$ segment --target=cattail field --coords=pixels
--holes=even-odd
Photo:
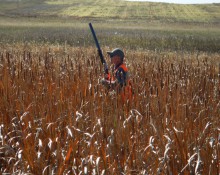
[[[133,87],[133,100],[123,103],[120,97],[113,92],[109,92],[100,82],[103,77],[103,69],[95,47],[72,47],[68,46],[24,44],[6,45],[1,44],[0,49],[0,174],[62,175],[91,175],[190,175],[220,175],[220,55],[216,53],[194,52],[179,51],[175,52],[125,50],[126,61]],[[110,65],[106,52],[113,49],[103,48],[103,54]]]

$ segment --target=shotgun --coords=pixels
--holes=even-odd
[[[91,23],[89,23],[89,26],[91,31],[96,45],[98,52],[101,62],[104,66],[104,70],[105,74],[109,74],[108,67],[106,61],[104,57],[101,49],[97,38],[96,35],[96,34]]]

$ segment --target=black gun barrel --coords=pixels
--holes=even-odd
[[[106,63],[106,59],[105,61],[103,54],[102,55],[102,51],[99,44],[98,40],[96,36],[96,34],[91,23],[89,23],[89,26],[93,36],[96,46],[98,50],[99,55],[101,60],[101,63],[104,64],[105,72],[106,73],[108,73],[108,68]]]
[[[96,46],[98,50],[101,50],[98,40],[96,36],[96,34],[91,23],[89,23],[89,26],[92,33],[93,37],[95,41]]]

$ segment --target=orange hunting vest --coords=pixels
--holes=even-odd
[[[121,97],[123,102],[126,102],[127,100],[131,101],[132,99],[132,85],[131,81],[128,76],[128,70],[126,66],[124,65],[126,64],[121,64],[115,71],[115,75],[119,68],[122,68],[123,70],[126,74],[126,80],[125,84],[120,91]]]

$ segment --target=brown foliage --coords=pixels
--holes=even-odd
[[[27,49],[20,46],[0,50],[0,131],[0,170],[4,173],[61,174],[78,174],[82,172],[86,174],[199,174],[219,174],[219,151],[220,81],[220,71],[217,66],[220,55],[176,53],[126,52],[126,61],[129,68],[134,90],[134,100],[130,103],[121,104],[120,99],[117,95],[109,93],[98,83],[103,71],[94,48],[65,48],[33,46]]]

